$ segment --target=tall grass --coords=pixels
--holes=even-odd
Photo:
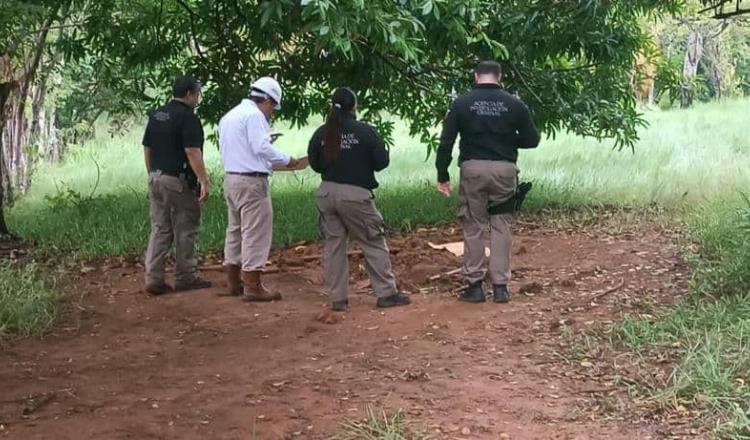
[[[744,135],[745,115],[750,107],[750,101],[728,101],[702,105],[687,111],[650,111],[646,114],[651,126],[644,130],[634,152],[611,150],[611,144],[564,134],[547,140],[536,150],[523,151],[519,163],[523,179],[533,180],[536,184],[525,205],[529,211],[547,206],[575,207],[608,205],[621,206],[697,206],[719,195],[747,186],[750,144]],[[140,143],[142,127],[137,126],[123,137],[100,136],[93,142],[72,150],[63,164],[42,166],[37,172],[32,189],[10,212],[10,224],[18,232],[52,250],[74,252],[86,257],[142,252],[146,244],[148,225],[145,171]],[[451,222],[454,218],[455,199],[442,199],[432,187],[436,177],[432,158],[426,161],[427,148],[409,135],[404,124],[396,123],[391,166],[378,176],[382,187],[376,191],[376,202],[383,213],[389,230],[408,230],[419,226]],[[280,245],[317,238],[316,214],[313,193],[320,179],[311,169],[295,173],[277,173],[271,181],[275,214],[274,243]],[[213,178],[213,196],[205,207],[199,245],[202,251],[220,251],[226,221],[222,197],[220,157],[214,144],[205,147],[206,159]],[[295,155],[303,155],[310,135],[316,126],[314,122],[308,127],[297,129],[281,126],[276,129],[287,134],[278,140],[279,147]],[[454,162],[451,172],[455,183],[459,173]]]
[[[13,334],[26,336],[40,332],[48,328],[55,322],[59,311],[58,306],[59,296],[54,290],[52,285],[43,274],[41,269],[33,264],[18,268],[7,265],[0,265],[0,338]]]
[[[693,295],[663,316],[645,318],[629,317],[613,328],[613,338],[633,350],[680,348],[677,355],[678,363],[671,377],[654,394],[653,399],[663,403],[680,402],[685,405],[689,404],[701,409],[706,419],[715,426],[713,432],[720,438],[735,439],[750,439],[750,273],[750,202],[742,195],[730,194],[692,211],[688,216],[687,222],[699,247],[699,252],[688,257],[695,269],[692,284]]]

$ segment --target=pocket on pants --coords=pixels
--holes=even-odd
[[[367,237],[371,240],[379,238],[385,236],[385,230],[384,225],[382,221],[376,223],[371,223],[367,225]]]
[[[373,239],[385,236],[384,220],[382,216],[379,212],[373,205],[372,200],[367,200],[369,201],[364,202],[368,207],[370,214],[366,222],[367,231],[367,235],[369,239]]]
[[[347,232],[341,226],[339,221],[335,221],[331,218],[327,218],[325,214],[319,210],[318,226],[320,237],[323,239],[335,238],[345,236]]]
[[[186,186],[180,179],[172,177],[166,176],[162,176],[158,180],[160,186],[167,190],[175,192],[182,193]]]
[[[457,217],[459,220],[463,220],[467,218],[469,212],[469,208],[467,204],[460,204],[458,208],[457,213]]]
[[[268,179],[262,179],[261,181],[251,186],[251,193],[256,197],[260,198],[264,198],[268,197],[269,193]]]

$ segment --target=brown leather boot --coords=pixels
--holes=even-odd
[[[227,279],[228,288],[226,292],[222,292],[217,295],[221,296],[243,296],[243,289],[241,277],[241,270],[240,266],[236,265],[226,265],[224,269],[226,273]]]
[[[243,271],[242,274],[243,292],[244,290],[243,300],[247,302],[264,302],[281,300],[281,294],[269,292],[261,282],[261,271]]]

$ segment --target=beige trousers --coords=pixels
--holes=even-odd
[[[273,213],[268,178],[226,174],[224,184],[225,197],[228,209],[228,225],[226,231],[224,253],[225,265],[240,265],[243,271],[255,271],[264,269],[268,259],[272,242]]]
[[[511,250],[512,240],[508,214],[489,216],[488,209],[489,204],[506,201],[514,195],[516,189],[518,169],[514,163],[503,161],[468,160],[462,163],[459,196],[459,218],[462,224],[465,250],[464,257],[463,273],[469,283],[484,281],[487,271],[485,251],[486,233],[489,224],[490,234],[490,248],[489,271],[492,284],[508,284],[511,278]]]
[[[385,240],[383,218],[375,206],[370,191],[360,187],[330,182],[322,182],[317,193],[317,203],[320,215],[319,220],[320,231],[324,241],[324,255],[325,277],[333,301],[347,300],[349,275],[347,252],[348,237],[350,236],[358,242],[364,253],[366,264],[372,287],[378,297],[387,297],[397,293],[396,280],[392,270],[389,251]]]
[[[159,284],[164,282],[164,261],[171,247],[174,243],[176,263],[176,281],[188,281],[195,274],[197,263],[195,246],[201,215],[201,209],[196,191],[189,188],[185,180],[156,171],[149,174],[150,230],[149,242],[145,258],[146,284]]]

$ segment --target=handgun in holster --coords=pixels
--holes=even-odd
[[[532,182],[520,182],[516,187],[515,193],[508,200],[497,203],[490,203],[488,206],[489,215],[496,215],[511,214],[520,210],[523,203],[528,193],[532,189],[533,185]]]

